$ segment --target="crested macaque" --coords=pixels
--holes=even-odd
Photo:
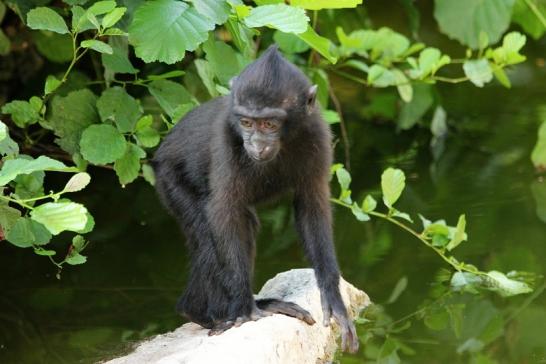
[[[295,317],[309,324],[316,323],[308,311],[293,303],[276,299],[254,300],[252,290],[256,237],[259,223],[254,205],[290,191],[294,197],[296,227],[304,246],[306,255],[312,264],[320,290],[324,325],[329,325],[332,316],[341,327],[343,349],[352,352],[358,350],[358,339],[341,297],[338,285],[340,276],[333,243],[329,183],[329,172],[332,159],[331,134],[315,102],[317,89],[298,68],[283,58],[275,46],[271,46],[255,61],[247,66],[232,82],[230,94],[207,102],[188,113],[170,132],[163,141],[153,159],[157,189],[161,200],[178,222],[186,237],[191,263],[187,287],[177,303],[177,311],[190,320],[210,330],[208,335],[215,335],[247,322],[277,313]]]

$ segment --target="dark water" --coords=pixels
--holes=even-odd
[[[392,123],[366,120],[361,116],[374,94],[337,79],[339,91],[351,106],[346,114],[350,124],[353,189],[355,196],[377,191],[381,171],[390,165],[402,168],[408,177],[407,188],[398,207],[415,217],[418,212],[431,219],[445,218],[453,225],[461,212],[466,214],[469,239],[456,253],[457,257],[487,270],[523,270],[546,274],[546,184],[535,174],[529,158],[540,122],[546,119],[546,69],[537,65],[545,45],[531,44],[526,50],[530,60],[511,74],[514,88],[509,91],[495,85],[480,89],[466,85],[440,86],[438,96],[448,115],[450,130],[443,153],[435,160],[429,147],[429,133],[424,128],[396,134]],[[152,188],[142,181],[123,188],[111,188],[118,183],[110,171],[93,171],[95,182],[77,198],[88,206],[95,217],[97,229],[89,236],[92,243],[86,252],[89,259],[85,265],[66,268],[60,281],[56,280],[54,268],[46,259],[4,243],[0,247],[0,363],[89,363],[121,353],[134,341],[176,328],[183,322],[174,313],[173,305],[184,284],[186,260],[183,244],[176,226],[159,205]],[[368,293],[395,320],[417,311],[428,299],[435,273],[445,266],[439,258],[409,235],[381,221],[360,223],[347,211],[337,208],[335,218],[335,238],[339,259],[345,278]],[[426,363],[466,363],[477,359],[456,351],[465,341],[482,333],[487,325],[497,325],[492,338],[481,352],[501,363],[546,363],[546,293],[504,299],[490,294],[479,297],[462,296],[458,298],[466,304],[458,337],[449,329],[434,331],[424,326],[422,320],[411,320],[411,328],[397,336],[410,350],[399,354],[403,362]],[[278,272],[307,265],[291,224],[292,218],[288,203],[261,209],[262,229],[258,243],[255,288]],[[377,343],[372,340],[357,356],[341,356],[341,363],[358,363],[374,357]],[[395,303],[385,305],[396,283],[403,277],[407,278],[408,286]],[[61,251],[67,242],[61,237],[56,248]],[[364,337],[367,331],[361,327],[358,332]]]

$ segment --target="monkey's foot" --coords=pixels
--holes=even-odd
[[[238,327],[247,322],[252,321],[256,321],[262,318],[273,315],[273,313],[261,309],[257,307],[255,307],[251,314],[247,315],[241,316],[234,320],[218,321],[216,322],[207,335],[212,336],[219,335],[233,327]]]
[[[310,325],[314,325],[315,321],[309,312],[298,305],[297,304],[276,299],[260,299],[255,301],[258,308],[269,313],[274,314],[282,314],[287,316],[296,318]]]

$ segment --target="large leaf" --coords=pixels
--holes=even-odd
[[[330,9],[349,8],[353,8],[360,4],[362,4],[362,0],[291,0],[290,4],[293,6],[300,7],[306,9],[313,10]]]
[[[243,19],[246,25],[252,28],[266,26],[272,28],[277,29],[286,33],[291,33],[298,34],[303,33],[307,30],[309,19],[303,9],[289,6],[285,4],[276,4],[272,5],[265,5],[252,8],[249,15]]]
[[[157,80],[148,84],[148,90],[155,98],[166,113],[171,117],[175,114],[177,107],[183,104],[190,103],[192,98],[188,91],[181,84],[168,80]]]
[[[528,293],[534,291],[526,283],[516,280],[510,278],[503,273],[496,271],[491,271],[487,273],[486,284],[490,285],[490,289],[497,291],[501,295],[506,297],[521,294]]]
[[[91,125],[83,132],[80,143],[81,153],[84,158],[90,162],[98,165],[107,164],[113,162],[119,158],[124,154],[126,146],[126,142],[124,137],[117,129],[110,125],[104,124],[99,125]]]
[[[231,7],[226,0],[193,0],[192,2],[194,6],[199,13],[213,21],[216,24],[222,24],[226,22],[228,18],[230,11]]]
[[[61,63],[71,61],[73,57],[72,37],[68,34],[59,34],[47,31],[38,31],[36,32],[32,32],[32,38],[39,52],[51,61]]]
[[[204,43],[203,48],[206,54],[206,57],[211,67],[211,69],[221,84],[228,85],[230,79],[239,74],[245,65],[241,55],[234,51],[230,46],[223,42],[214,41],[212,37]]]
[[[324,57],[330,62],[334,64],[336,63],[338,58],[332,53],[333,44],[330,40],[317,34],[313,28],[309,25],[306,31],[302,33],[297,34],[297,36],[320,54]]]
[[[57,137],[56,142],[66,151],[71,154],[79,152],[79,143],[82,131],[90,125],[99,121],[99,117],[96,108],[97,97],[88,89],[84,89],[76,91],[70,92],[66,97],[56,96],[53,99],[50,106],[50,115],[48,118],[48,123],[43,126],[52,129]]]
[[[36,159],[17,158],[5,161],[0,172],[0,187],[5,185],[14,179],[19,175],[25,174],[29,174],[36,171],[49,171],[72,172],[77,171],[77,169],[73,167],[68,167],[61,162],[50,158],[46,156],[41,156]]]
[[[203,16],[184,2],[172,0],[157,0],[146,2],[135,11],[132,23],[129,28],[129,38],[135,49],[136,55],[146,62],[160,61],[170,64],[179,61],[184,57],[185,51],[194,51],[198,45],[207,39],[209,30],[214,29],[214,22],[208,18]]]
[[[533,150],[531,155],[531,159],[535,167],[539,169],[546,170],[546,120],[541,125],[538,132],[538,139],[536,144]]]
[[[8,129],[6,125],[0,120],[0,156],[6,155],[9,156],[15,156],[19,153],[19,149],[18,144],[13,141],[10,137],[8,133]]]
[[[128,57],[128,45],[126,37],[110,37],[109,41],[109,45],[111,46],[113,53],[111,54],[101,53],[102,62],[106,71],[112,74],[117,73],[125,73],[134,74],[139,71],[135,68],[134,68],[130,61]]]
[[[62,17],[53,10],[49,8],[45,7],[38,7],[28,12],[27,17],[27,24],[31,29],[48,30],[57,33],[61,34],[65,34],[69,33],[68,27]]]
[[[276,30],[273,37],[275,42],[283,52],[291,54],[294,53],[301,53],[306,51],[309,49],[309,45],[305,42],[298,36],[291,33],[286,33]]]
[[[401,194],[405,187],[405,176],[403,171],[399,169],[387,168],[383,173],[381,177],[381,185],[383,196],[383,201],[386,206],[390,208],[399,198]]]
[[[48,243],[53,235],[40,223],[28,218],[21,217],[16,220],[16,222],[7,233],[6,238],[9,242],[16,246],[23,248],[29,247],[33,245],[44,245]]]
[[[87,210],[83,205],[72,202],[49,202],[36,207],[31,212],[31,218],[36,221],[42,224],[54,235],[56,235],[67,230],[76,232],[83,229],[86,225],[87,221]]]
[[[476,49],[480,46],[479,39],[480,32],[486,32],[490,45],[499,41],[502,35],[507,29],[510,23],[512,8],[515,0],[461,0],[457,1],[449,0],[435,0],[435,6],[434,15],[442,32],[464,44]]]
[[[117,160],[114,165],[114,168],[119,179],[121,185],[125,185],[135,180],[138,176],[139,172],[141,168],[140,160],[146,156],[146,152],[136,145],[128,142],[125,152],[122,157]]]
[[[113,87],[105,90],[97,101],[97,106],[100,117],[103,122],[110,120],[114,121],[119,131],[123,133],[133,132],[137,121],[141,117],[141,112],[139,103],[121,87]]]
[[[535,39],[539,39],[546,31],[546,26],[543,20],[546,19],[546,0],[516,0],[513,10],[512,21],[520,25],[526,33],[530,35]],[[528,5],[528,3],[534,4],[539,15],[536,14]],[[542,17],[542,19],[538,17]]]

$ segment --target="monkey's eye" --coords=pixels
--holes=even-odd
[[[254,125],[253,124],[252,120],[244,118],[240,120],[240,124],[244,127],[246,128],[250,128]]]
[[[262,122],[262,127],[265,129],[273,131],[277,129],[278,125],[272,122],[273,121],[266,120]]]

